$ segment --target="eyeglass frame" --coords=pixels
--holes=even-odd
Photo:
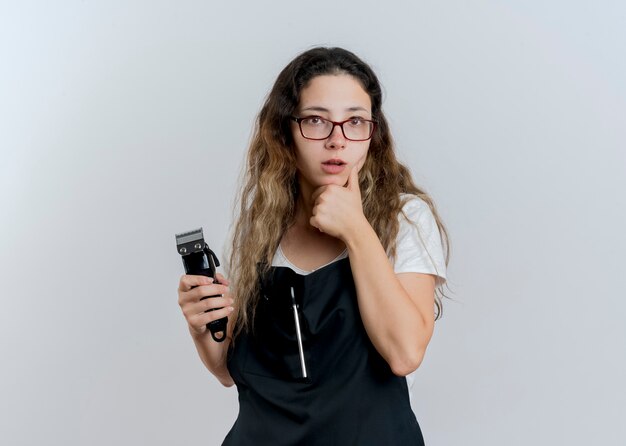
[[[350,141],[361,142],[370,140],[372,137],[377,125],[376,121],[372,120],[365,119],[359,118],[361,121],[370,122],[372,127],[369,137],[365,139],[352,139],[346,136],[343,126],[345,123],[355,119],[354,117],[338,122],[334,121],[314,115],[308,115],[310,116],[300,117],[291,116],[290,118],[298,124],[300,132],[303,138],[310,140],[319,141],[327,139],[331,136],[336,126],[339,126],[345,139]],[[301,124],[301,120],[317,117],[332,124],[332,128],[327,136],[323,138],[312,138],[305,136]]]

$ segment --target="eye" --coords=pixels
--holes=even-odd
[[[318,116],[311,116],[302,119],[302,123],[308,126],[323,126],[326,122],[326,120]]]
[[[365,120],[363,118],[357,117],[351,117],[349,121],[350,126],[356,127],[361,126],[365,124]]]

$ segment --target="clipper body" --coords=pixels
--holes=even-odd
[[[202,228],[196,230],[176,235],[177,251],[181,254],[186,274],[195,275],[203,275],[209,277],[214,278],[214,283],[219,283],[216,278],[216,267],[220,265],[217,257],[204,240]],[[221,342],[225,340],[226,336],[226,329],[228,318],[226,317],[207,323],[207,325],[213,339],[217,342]],[[212,297],[221,297],[221,295],[203,297],[201,300]]]

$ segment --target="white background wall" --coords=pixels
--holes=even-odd
[[[129,1],[68,1],[3,1],[0,7],[0,275],[0,443],[4,445],[219,445],[237,415],[236,390],[221,388],[199,362],[177,304],[176,287],[182,269],[173,234],[203,225],[209,243],[220,252],[228,233],[235,187],[255,114],[280,69],[300,51],[319,44],[345,46],[372,63],[386,89],[385,108],[398,144],[398,154],[436,201],[452,235],[453,253],[449,274],[453,301],[448,301],[414,388],[415,408],[428,445],[625,445],[626,283],[624,268],[626,213],[626,4],[621,1],[476,1],[357,2]]]

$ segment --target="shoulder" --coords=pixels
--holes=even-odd
[[[444,248],[439,230],[439,225],[428,203],[415,195],[401,194],[403,205],[398,217],[399,221],[399,230],[396,242],[396,255],[394,261],[394,269],[396,273],[405,272],[417,272],[438,275],[438,284],[445,282],[446,270]]]
[[[400,198],[403,205],[398,216],[401,222],[407,220],[412,223],[419,224],[431,222],[435,221],[434,216],[428,203],[416,195],[408,194],[401,194]]]

